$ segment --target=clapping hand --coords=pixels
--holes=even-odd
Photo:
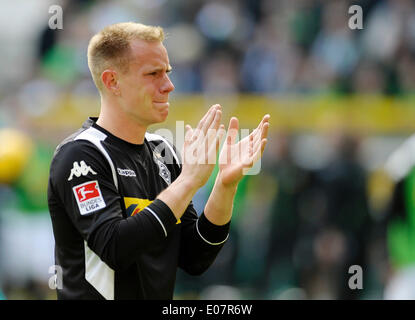
[[[236,186],[243,176],[261,157],[266,146],[270,115],[265,115],[255,130],[250,134],[248,136],[237,142],[236,141],[238,135],[239,125],[238,118],[232,117],[229,123],[227,135],[219,157],[219,178],[221,183],[226,186]]]

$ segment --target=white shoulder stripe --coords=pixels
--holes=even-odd
[[[91,127],[81,132],[75,139],[75,140],[84,139],[89,140],[89,138],[97,139],[97,140],[101,141],[106,139],[107,135],[105,134],[93,127]]]
[[[115,186],[118,191],[118,181],[116,171],[113,163],[108,153],[103,146],[102,147],[101,141],[105,140],[107,136],[103,133],[96,129],[92,127],[90,127],[84,131],[79,134],[74,140],[85,140],[89,141],[95,145],[103,154],[106,158],[107,159],[111,169]]]
[[[178,165],[181,166],[181,164],[178,158],[176,153],[168,141],[163,137],[159,135],[151,133],[147,133],[146,131],[145,138],[149,141],[153,141],[160,140],[164,142],[167,145],[171,152]]]

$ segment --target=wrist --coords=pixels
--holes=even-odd
[[[195,185],[193,181],[184,177],[179,176],[172,184],[161,192],[157,197],[158,199],[162,201],[168,206],[175,216],[177,220],[180,219],[183,214],[191,201],[194,195],[198,189]]]
[[[215,183],[217,186],[218,187],[222,189],[220,190],[226,190],[227,192],[231,192],[236,193],[237,188],[239,181],[234,182],[230,183],[224,183],[220,172],[219,172],[216,179]]]
[[[230,221],[232,214],[233,206],[233,202],[236,194],[237,188],[238,183],[226,184],[223,183],[219,174],[218,174],[212,191],[206,204],[204,212],[207,219],[212,223],[216,225],[220,226],[224,225]]]
[[[177,178],[173,183],[174,184],[178,184],[189,193],[192,194],[196,193],[197,191],[201,186],[198,186],[195,180],[181,174]]]

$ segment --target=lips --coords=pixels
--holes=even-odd
[[[157,101],[153,102],[154,105],[159,108],[168,108],[169,106],[169,102],[165,101],[167,102],[155,102]]]

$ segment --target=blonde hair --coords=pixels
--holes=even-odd
[[[92,37],[88,46],[88,65],[94,82],[99,91],[103,92],[103,85],[101,81],[101,75],[104,70],[108,68],[113,67],[124,73],[128,71],[131,56],[130,47],[131,40],[139,39],[147,41],[158,41],[162,42],[164,39],[164,32],[162,28],[158,26],[149,26],[138,23],[129,22],[119,23],[108,26]]]

